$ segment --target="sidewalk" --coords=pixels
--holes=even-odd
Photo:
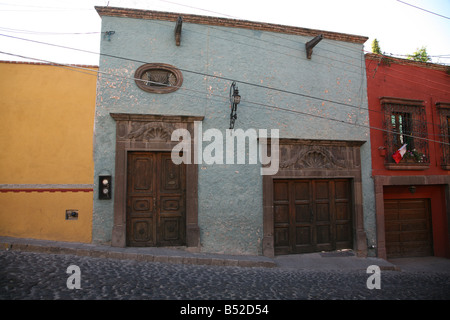
[[[130,247],[120,248],[103,245],[67,242],[61,242],[45,240],[26,239],[6,237],[0,237],[0,249],[21,251],[36,252],[51,254],[69,254],[101,258],[124,259],[169,263],[221,266],[257,267],[321,271],[340,271],[367,270],[368,265],[378,265],[381,270],[417,272],[439,272],[450,273],[450,259],[434,257],[396,259],[389,261],[375,257],[359,258],[351,251],[329,252],[305,254],[297,254],[277,256],[273,258],[261,256],[213,254],[201,253],[194,253],[181,249],[148,247],[142,248]]]
[[[69,254],[101,258],[124,259],[143,261],[183,264],[209,265],[220,266],[262,267],[272,268],[277,266],[273,259],[262,256],[251,256],[193,253],[181,249],[146,247],[141,248],[133,247],[127,247],[123,248],[92,244],[43,240],[28,239],[5,237],[0,237],[0,249],[43,253],[52,254]]]

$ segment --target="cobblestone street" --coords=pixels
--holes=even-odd
[[[450,274],[390,271],[381,271],[381,289],[367,289],[366,282],[370,275],[365,270],[355,271],[332,271],[292,270],[277,268],[258,268],[207,266],[136,261],[71,255],[8,251],[0,251],[0,300],[73,300],[139,300],[143,299],[162,300],[328,300],[336,299],[353,300],[402,300],[417,299],[446,300],[450,299]],[[71,274],[66,271],[71,264],[80,267],[80,289],[67,289],[67,281]]]

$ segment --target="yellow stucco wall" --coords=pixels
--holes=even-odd
[[[0,235],[3,236],[61,241],[90,243],[92,236],[92,192],[9,192],[5,193],[0,193]],[[66,210],[78,210],[78,220],[66,220],[65,217]]]
[[[93,132],[96,92],[96,73],[82,70],[41,64],[0,62],[0,111],[2,122],[0,130],[0,236],[83,242],[91,242],[93,192],[85,190],[93,187]],[[69,209],[79,210],[79,220],[65,220],[65,212]],[[33,188],[34,192],[24,192],[23,188]],[[57,192],[42,192],[42,188],[47,188]],[[66,188],[72,188],[70,192],[57,191]]]

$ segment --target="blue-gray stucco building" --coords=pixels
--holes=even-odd
[[[231,254],[267,255],[351,249],[362,255],[372,254],[371,248],[376,242],[373,182],[371,176],[371,163],[365,65],[363,47],[366,37],[280,25],[193,15],[108,7],[96,7],[102,19],[102,36],[95,118],[94,147],[95,176],[93,224],[93,242],[122,246],[181,246],[194,251]],[[277,141],[279,154],[278,172],[271,175],[262,175],[260,158],[254,163],[250,160],[252,139],[247,139],[244,164],[227,161],[226,129],[230,127],[230,90],[234,81],[242,98],[238,106],[234,129],[257,133],[258,144],[267,141],[269,150]],[[224,161],[194,163],[175,165],[169,154],[180,141],[171,141],[175,129],[185,129],[191,136],[192,160],[208,154]],[[102,196],[104,178],[111,179],[111,198]],[[223,137],[223,152],[215,148]],[[275,141],[271,133],[278,129],[279,140]],[[268,139],[261,135],[267,129]]]

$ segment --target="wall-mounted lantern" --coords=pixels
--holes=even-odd
[[[230,95],[229,93],[231,106],[230,123],[230,129],[233,129],[234,127],[235,120],[237,119],[237,106],[240,102],[241,97],[239,94],[238,88],[235,81],[231,84],[230,91]]]

